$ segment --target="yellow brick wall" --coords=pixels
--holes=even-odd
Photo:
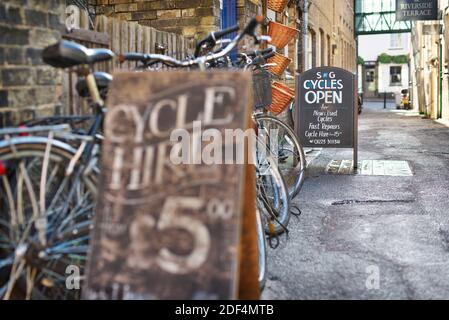
[[[314,54],[315,66],[327,65],[331,65],[344,68],[353,72],[356,72],[356,45],[354,35],[354,14],[353,1],[347,0],[313,0],[309,14],[310,28],[316,36],[317,46],[316,54]],[[324,59],[321,58],[321,35],[324,35]],[[330,39],[330,49],[328,42],[328,36]],[[333,50],[333,46],[336,46],[336,50]]]

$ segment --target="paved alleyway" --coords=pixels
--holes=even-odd
[[[420,299],[449,298],[449,128],[429,120],[424,120],[415,114],[393,110],[383,110],[383,104],[367,103],[360,123],[360,160],[401,160],[408,161],[414,173],[414,177],[395,177],[336,175],[324,175],[324,168],[333,159],[352,159],[351,150],[324,150],[311,166],[310,175],[297,202],[304,214],[298,219],[292,218],[289,241],[283,238],[281,248],[269,251],[269,280],[263,295],[264,299]],[[380,284],[378,289],[368,289],[366,284],[369,276],[375,275],[379,270]],[[357,200],[345,205],[343,200]]]

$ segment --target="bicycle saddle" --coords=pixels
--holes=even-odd
[[[103,72],[96,72],[93,74],[98,88],[101,94],[102,94],[102,98],[106,98],[104,96],[107,92],[108,87],[113,78],[110,74]],[[77,91],[80,97],[89,97],[90,95],[88,88],[87,83],[85,78],[82,78],[77,82],[76,87]]]
[[[67,68],[85,64],[91,64],[99,62],[111,60],[114,56],[114,53],[108,49],[101,48],[99,49],[89,49],[81,45],[70,41],[62,40],[57,43],[48,47],[43,50],[42,57],[44,62],[56,68]]]

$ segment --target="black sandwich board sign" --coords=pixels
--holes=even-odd
[[[439,18],[438,0],[396,0],[396,21],[411,21],[434,20],[438,20]]]
[[[303,147],[318,148],[354,148],[354,166],[357,167],[358,138],[358,114],[357,85],[356,76],[352,73],[344,69],[332,67],[321,67],[306,71],[298,76],[296,93],[297,93],[296,105],[297,123],[297,132]]]
[[[250,99],[251,74],[246,72],[178,72],[119,73],[115,75],[108,95],[108,110],[105,122],[105,140],[102,146],[101,174],[98,201],[87,269],[87,283],[83,293],[84,299],[101,300],[167,300],[228,300],[237,298],[239,267],[239,255],[246,165],[206,164],[198,156],[209,154],[205,149],[211,147],[210,140],[203,140],[205,132],[195,129],[199,123],[204,130],[220,133],[214,143],[228,130],[243,131],[250,125],[251,110],[248,106]],[[175,129],[186,136],[190,150],[185,163],[172,161],[172,155],[178,155],[181,145],[171,137]],[[236,148],[234,140],[228,144],[220,142],[213,154],[227,147]]]

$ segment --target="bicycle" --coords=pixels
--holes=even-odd
[[[87,49],[81,46],[63,41],[44,50],[44,60],[52,66],[62,68],[80,66],[77,71],[85,76],[85,84],[91,98],[94,115],[91,119],[93,123],[86,133],[79,133],[57,127],[9,129],[0,133],[7,138],[1,144],[0,162],[6,169],[2,174],[4,193],[7,199],[2,199],[2,218],[8,211],[9,221],[2,220],[1,229],[1,246],[0,267],[4,278],[6,269],[9,276],[6,282],[0,282],[0,296],[7,298],[18,296],[29,298],[79,298],[79,294],[65,291],[65,275],[58,263],[63,262],[82,266],[88,249],[89,231],[92,225],[93,207],[95,202],[98,152],[102,137],[99,133],[104,117],[104,104],[95,75],[90,71],[95,63],[113,59],[115,54],[105,49]],[[199,65],[201,69],[207,63],[228,54],[237,44],[246,33],[255,37],[254,30],[258,23],[254,22],[250,25],[223,50],[219,53],[182,62],[182,66],[189,67]],[[16,225],[16,203],[26,212],[20,215],[20,229]],[[20,135],[46,131],[48,136],[25,137]],[[274,192],[276,201],[288,203],[287,197],[280,198],[281,190]],[[24,192],[32,199],[30,207],[23,207]],[[61,120],[55,118],[46,120],[50,123]],[[35,171],[34,178],[30,178],[28,173]],[[26,238],[28,245],[22,246]],[[38,190],[39,198],[35,196]]]

